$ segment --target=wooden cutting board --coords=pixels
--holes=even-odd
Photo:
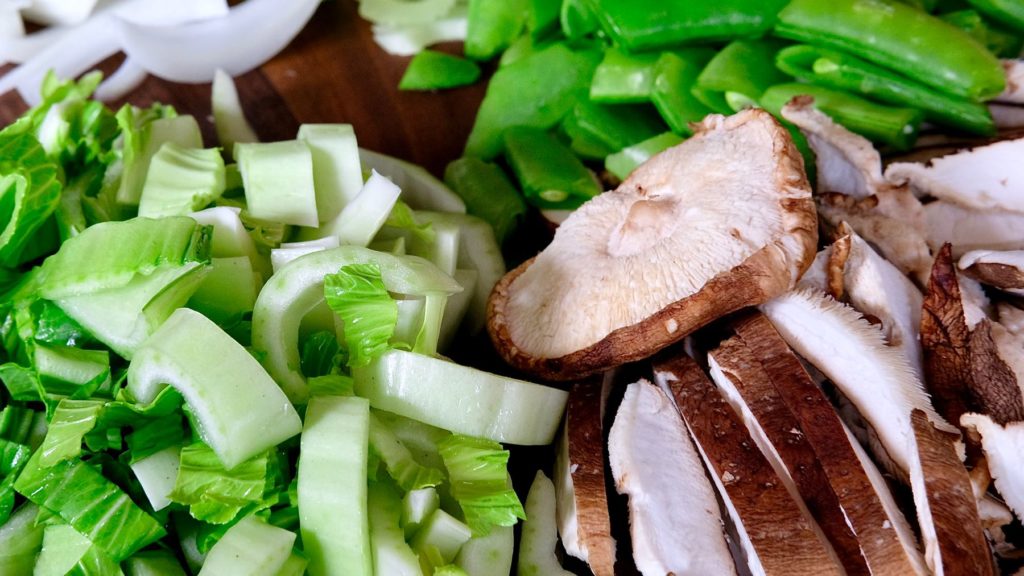
[[[355,0],[333,0],[322,3],[308,25],[284,51],[255,71],[237,77],[236,82],[245,113],[263,141],[293,139],[300,123],[353,123],[360,146],[416,162],[440,177],[447,163],[460,156],[485,88],[482,82],[469,87],[438,92],[403,92],[396,88],[410,58],[390,56],[374,43],[369,23],[359,18]],[[142,106],[158,101],[176,106],[179,112],[196,116],[209,146],[216,142],[210,113],[210,84],[174,84],[151,76],[124,100],[112,103],[115,108],[125,101]],[[13,92],[0,97],[0,125],[6,125],[27,109],[22,99]],[[100,66],[109,73],[120,63],[120,55]],[[449,43],[440,49],[460,54],[461,46]]]

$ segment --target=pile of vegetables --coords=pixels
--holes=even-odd
[[[800,93],[814,96],[816,106],[844,126],[893,152],[911,149],[923,126],[978,136],[994,136],[998,125],[986,104],[1005,90],[1004,72],[998,58],[1016,58],[1024,40],[1024,23],[1014,2],[900,2],[885,0],[731,2],[710,4],[575,0],[473,0],[467,4],[464,59],[427,50],[411,59],[404,88],[433,89],[474,82],[473,63],[497,63],[462,158],[451,163],[445,180],[466,198],[469,211],[490,221],[497,229],[509,228],[526,210],[510,193],[517,188],[526,204],[539,208],[553,221],[624,178],[644,160],[692,135],[690,124],[710,113],[730,114],[755,105],[778,115],[785,103]],[[810,167],[814,160],[799,131],[789,126]],[[489,213],[490,201],[518,209]],[[485,199],[476,197],[479,189],[497,189]],[[381,3],[364,0],[359,7],[364,16],[368,6]]]
[[[303,125],[295,141],[254,142],[241,114],[230,78],[221,75],[214,89],[214,108],[224,149],[203,147],[195,119],[159,104],[143,109],[128,104],[116,112],[89,98],[101,79],[93,73],[76,82],[46,76],[40,104],[0,132],[0,191],[4,225],[0,238],[0,382],[0,573],[5,574],[377,574],[490,574],[508,571],[513,559],[513,526],[526,515],[508,477],[506,444],[545,445],[553,439],[566,402],[566,392],[461,366],[437,356],[459,333],[476,334],[484,325],[486,296],[505,268],[490,226],[468,215],[454,193],[413,166],[359,149],[350,125]],[[404,190],[372,168],[366,179],[363,164],[394,175]]]

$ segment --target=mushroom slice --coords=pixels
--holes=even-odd
[[[568,554],[588,563],[595,576],[614,576],[616,544],[611,534],[611,525],[605,481],[604,442],[602,427],[602,387],[600,381],[586,381],[574,385],[569,394],[565,423],[555,462],[558,526],[564,548]]]
[[[1024,250],[1004,251],[976,250],[963,254],[958,263],[958,267],[972,277],[983,283],[1017,295],[1024,295]]]
[[[736,335],[711,355],[735,384],[735,390],[766,430],[774,430],[779,439],[772,441],[794,478],[820,468],[826,477],[827,485],[821,489],[833,494],[845,519],[841,521],[842,527],[851,529],[859,543],[859,551],[873,575],[927,574],[912,531],[874,464],[861,463],[863,450],[853,438],[829,401],[769,321],[763,315],[756,313],[731,325]],[[792,443],[805,443],[812,447],[816,460],[810,463],[788,459]],[[838,530],[823,518],[817,517],[823,529],[829,532]],[[820,507],[813,502],[819,498],[805,497],[812,512]],[[832,538],[836,551],[842,555],[844,549]],[[848,573],[853,573],[849,561],[844,557]],[[788,414],[786,423],[775,414]]]
[[[797,420],[774,387],[764,368],[737,335],[720,344],[709,356],[710,375],[733,408],[741,417],[749,433],[799,505],[806,501],[805,513],[812,516],[825,537],[829,540],[848,574],[871,574],[851,524],[847,519],[836,494],[808,439]]]
[[[1014,422],[1001,426],[986,414],[966,413],[961,418],[960,425],[980,435],[982,448],[985,454],[988,468],[996,488],[1019,520],[1024,517],[1024,422]]]
[[[1001,326],[1014,335],[1020,336],[1024,336],[1024,310],[1012,304],[1004,302],[998,302],[996,306],[998,321]]]
[[[825,374],[857,408],[873,429],[880,445],[873,446],[879,459],[895,466],[890,471],[905,480],[911,462],[916,456],[910,452],[908,439],[913,433],[909,412],[914,408],[921,408],[943,430],[957,432],[956,428],[947,423],[935,412],[921,383],[900,351],[886,346],[881,332],[853,309],[822,294],[807,290],[796,290],[760,306],[763,311],[790,346]]]
[[[610,467],[619,493],[628,495],[631,537],[635,563],[644,576],[719,574],[736,574],[735,566],[727,545],[717,501],[698,454],[671,399],[660,389],[646,380],[628,385],[610,431],[608,443]]]
[[[882,256],[903,273],[909,275],[923,283],[931,264],[931,252],[926,241],[925,213],[916,199],[907,192],[903,194],[886,194],[870,196],[861,200],[835,193],[825,193],[818,196],[818,206],[820,217],[836,228],[846,221],[863,238],[877,247]]]
[[[788,490],[784,479],[779,476],[749,434],[741,419],[692,358],[681,354],[674,357],[656,361],[654,368],[656,381],[662,388],[671,390],[677,406],[707,465],[730,514],[735,521],[751,572],[755,575],[830,574],[845,574],[844,570],[834,550],[820,534],[820,529]]]
[[[1024,127],[1024,106],[1016,104],[998,103],[989,103],[987,106],[993,120],[995,126],[999,131],[1010,130],[1018,130]]]
[[[965,208],[951,202],[937,201],[924,206],[927,242],[932,249],[937,251],[944,243],[952,243],[954,259],[968,252],[981,249],[996,250],[1024,250],[1024,215],[1000,210],[992,210],[984,211]]]
[[[1004,59],[1001,61],[1006,79],[1006,85],[1003,92],[993,100],[1000,102],[1018,104],[1024,104],[1024,61],[1017,59]]]
[[[695,135],[658,155],[633,172],[615,191],[600,195],[580,207],[558,229],[551,244],[534,259],[510,272],[496,287],[489,304],[491,336],[504,359],[519,369],[550,379],[576,378],[650,355],[724,314],[765,301],[791,288],[810,263],[817,240],[816,216],[801,158],[788,133],[766,111],[753,109],[727,117],[712,115],[694,127]]]
[[[1024,212],[1024,198],[1018,192],[1024,184],[1024,165],[1016,160],[1024,153],[1024,138],[997,142],[933,159],[928,164],[899,162],[888,165],[885,174],[888,180],[901,184],[906,182],[917,196],[930,196],[976,209],[999,209]]]
[[[814,107],[814,99],[805,95],[796,97],[782,108],[781,115],[800,129],[814,153],[817,172],[817,191],[822,192],[833,192],[859,199],[874,195],[880,191],[891,189],[892,185],[882,175],[880,155],[869,140],[848,130]]]
[[[912,450],[920,456],[911,463],[910,476],[918,519],[925,547],[925,560],[935,576],[947,574],[970,574],[981,576],[994,574],[993,559],[986,540],[970,478],[957,453],[955,444],[960,436],[938,431],[923,411],[915,409],[910,413],[914,433],[911,437]]]

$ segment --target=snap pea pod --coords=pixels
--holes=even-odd
[[[526,207],[522,197],[499,166],[474,158],[464,157],[451,162],[446,168],[444,176],[445,183],[465,201],[468,213],[479,217],[486,221],[493,227],[496,238],[500,245],[513,232],[525,215]]]
[[[764,91],[770,86],[788,81],[788,77],[775,66],[775,54],[785,45],[777,40],[765,39],[763,40],[737,40],[730,43],[713,57],[698,77],[693,91],[695,96],[708,107],[719,113],[730,114],[755,105]]]
[[[534,39],[538,39],[543,38],[549,35],[560,27],[559,18],[560,20],[561,0],[528,0],[527,24],[527,28]]]
[[[998,56],[1008,58],[1015,57],[1019,54],[1024,43],[1024,36],[1002,29],[988,20],[977,11],[970,9],[964,9],[940,15],[941,19],[961,29],[987,47],[990,51]]]
[[[783,106],[793,98],[800,95],[808,95],[814,98],[815,107],[831,117],[841,125],[872,140],[887,144],[898,150],[905,150],[911,147],[916,139],[923,115],[919,110],[889,107],[877,104],[851,94],[818,86],[796,83],[788,83],[774,86],[765,91],[760,102],[761,106],[778,116]]]
[[[771,29],[778,11],[786,4],[786,0],[719,0],[715,2],[648,0],[589,0],[605,33],[610,37],[614,44],[629,52],[638,52],[664,48],[701,41],[718,41],[744,37],[753,37],[762,35]]]
[[[505,149],[506,159],[516,175],[528,203],[543,209],[573,209],[601,192],[601,187],[593,175],[572,152],[571,150],[546,131],[525,127],[514,127],[505,132]]]
[[[693,95],[693,88],[701,71],[708,61],[712,53],[701,49],[691,49],[686,51],[664,52],[659,58],[654,69],[655,76],[651,94],[651,100],[673,132],[683,135],[688,135],[692,133],[688,123],[698,121],[713,111]]]
[[[647,139],[665,131],[666,127],[656,111],[649,105],[606,105],[586,100],[580,100],[563,122],[563,129],[570,138],[573,151],[585,158],[600,159],[625,147]]]
[[[561,4],[559,21],[560,21],[562,33],[569,39],[578,39],[597,31],[600,25],[592,6],[585,0],[563,0]]]
[[[1005,78],[998,59],[965,32],[938,18],[907,5],[885,0],[793,0],[779,13],[775,33],[783,37],[842,50],[856,54],[870,61],[892,69],[929,86],[956,96],[984,100],[998,95],[1005,87]]]
[[[399,90],[435,90],[468,85],[474,83],[479,78],[481,71],[475,62],[452,55],[430,50],[423,50],[412,58],[399,83]]]
[[[969,4],[977,10],[998,22],[1003,23],[1019,32],[1024,31],[1024,1],[1020,0],[968,0]]]
[[[469,0],[468,8],[466,38],[464,44],[464,52],[467,57],[477,60],[489,60],[508,48],[521,33],[526,24],[527,0]]]
[[[995,126],[987,107],[980,103],[942,93],[886,69],[841,52],[807,45],[797,45],[783,49],[778,53],[776,62],[780,69],[800,80],[838,90],[850,91],[893,105],[923,110],[926,118],[937,123],[982,135],[995,134]]]
[[[545,129],[557,124],[577,101],[586,97],[593,72],[602,55],[595,50],[571,50],[564,44],[558,43],[498,69],[492,77],[466,144],[465,155],[491,159],[502,152],[502,133],[514,126],[528,126]]]
[[[593,101],[608,103],[644,102],[649,100],[654,81],[654,69],[660,55],[659,53],[628,54],[614,47],[609,47],[605,52],[602,60],[595,70],[590,88],[590,97]]]
[[[671,132],[666,132],[627,147],[615,153],[608,155],[605,159],[605,169],[623,181],[632,171],[658,153],[684,141],[681,137]]]

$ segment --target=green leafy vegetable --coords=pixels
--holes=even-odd
[[[381,275],[380,267],[374,264],[351,264],[341,268],[337,274],[328,275],[324,279],[325,298],[332,310],[342,319],[344,327],[343,335],[349,355],[348,366],[364,366],[388,350],[398,317],[398,306],[388,293]]]
[[[228,523],[235,519],[241,511],[262,501],[267,482],[268,470],[268,454],[264,453],[243,462],[230,470],[226,470],[214,451],[204,443],[195,443],[181,449],[178,476],[173,490],[169,496],[172,501],[189,506],[190,514],[198,520],[218,524]]]
[[[59,167],[48,158],[41,144],[29,133],[10,133],[6,130],[0,133],[0,222],[3,226],[0,236],[0,266],[14,268],[23,262],[23,254],[35,237],[36,233],[55,210],[60,202],[62,184],[59,178]]]
[[[492,526],[513,526],[519,519],[525,519],[525,512],[511,485],[507,470],[509,453],[497,442],[460,435],[453,435],[440,444],[440,452],[449,474],[452,494],[458,502],[467,523],[476,535],[486,534]]]

